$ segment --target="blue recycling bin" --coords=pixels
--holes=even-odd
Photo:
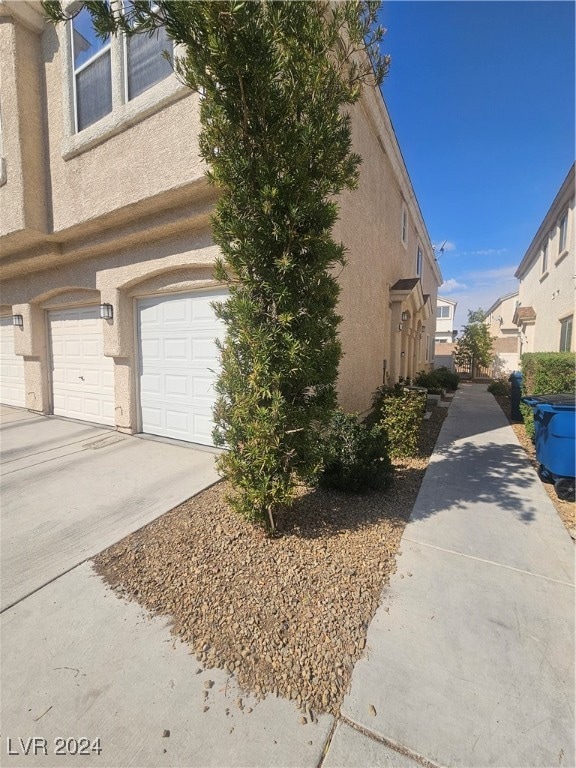
[[[531,407],[534,412],[536,458],[540,465],[543,478],[553,481],[558,495],[562,499],[573,500],[575,495],[576,453],[576,395],[571,393],[525,396],[521,400]]]

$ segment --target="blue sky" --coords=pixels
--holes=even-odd
[[[483,0],[384,0],[379,19],[388,30],[381,48],[392,56],[391,71],[381,87],[432,242],[437,246],[446,240],[446,249],[439,262],[445,282],[440,293],[458,301],[456,329],[466,322],[468,309],[488,308],[497,298],[518,288],[513,275],[575,158],[575,3],[553,0]]]

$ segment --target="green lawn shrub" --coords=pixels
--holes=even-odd
[[[456,391],[459,384],[459,375],[444,366],[442,366],[433,370],[434,376],[439,380],[442,387],[447,390],[452,391]]]
[[[319,477],[319,486],[351,493],[362,493],[372,490],[384,490],[391,485],[393,477],[393,468],[388,451],[387,439],[383,427],[377,424],[372,426],[359,422],[357,414],[348,414],[338,410],[333,416],[325,445],[325,458],[324,467]]]
[[[495,380],[488,386],[487,391],[495,396],[510,396],[511,388],[510,384],[506,378],[500,378]]]
[[[413,456],[417,455],[419,432],[426,406],[426,393],[406,389],[399,384],[392,387],[379,386],[373,397],[373,413],[371,417],[375,422],[383,427],[388,443],[388,450],[392,458],[400,458]]]
[[[523,354],[521,358],[521,365],[523,377],[522,386],[522,395],[554,394],[576,391],[576,353],[570,352],[537,352]],[[534,440],[534,430],[533,411],[531,407],[521,402],[520,408],[527,433]]]

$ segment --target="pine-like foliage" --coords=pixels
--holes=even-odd
[[[453,355],[456,364],[460,366],[469,366],[472,378],[478,366],[489,367],[493,354],[493,339],[490,335],[488,326],[483,322],[485,315],[482,309],[468,312],[468,323],[463,328],[462,336],[458,339]]]
[[[351,151],[351,124],[344,108],[356,101],[365,82],[379,83],[389,64],[379,53],[378,43],[384,31],[375,26],[377,2],[195,2],[159,2],[153,11],[147,2],[134,2],[128,6],[130,18],[103,9],[103,4],[86,3],[100,32],[150,32],[162,24],[171,38],[185,47],[176,69],[183,82],[202,93],[200,146],[210,179],[221,191],[213,221],[213,236],[223,255],[215,268],[217,278],[231,287],[229,299],[215,308],[228,330],[221,346],[221,371],[215,415],[215,441],[226,448],[218,465],[233,487],[232,505],[244,515],[274,528],[274,509],[291,501],[297,480],[315,476],[322,466],[322,446],[318,430],[329,422],[336,403],[335,385],[341,352],[338,336],[338,285],[332,268],[344,262],[344,247],[332,239],[331,230],[338,216],[337,193],[355,187],[360,158]],[[54,20],[62,17],[59,3],[43,4]]]

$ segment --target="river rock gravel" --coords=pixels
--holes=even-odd
[[[189,644],[198,661],[208,668],[218,667],[233,675],[241,688],[261,698],[270,694],[293,700],[307,722],[313,722],[317,711],[337,714],[350,681],[353,665],[366,650],[366,631],[378,605],[383,586],[393,572],[400,539],[414,503],[436,438],[448,410],[434,407],[431,418],[422,422],[419,457],[395,462],[396,472],[394,486],[386,492],[352,495],[301,487],[293,507],[277,516],[278,536],[273,538],[234,514],[225,503],[226,482],[218,483],[97,556],[94,561],[95,570],[121,595],[136,600],[153,614],[171,616],[173,633]]]

